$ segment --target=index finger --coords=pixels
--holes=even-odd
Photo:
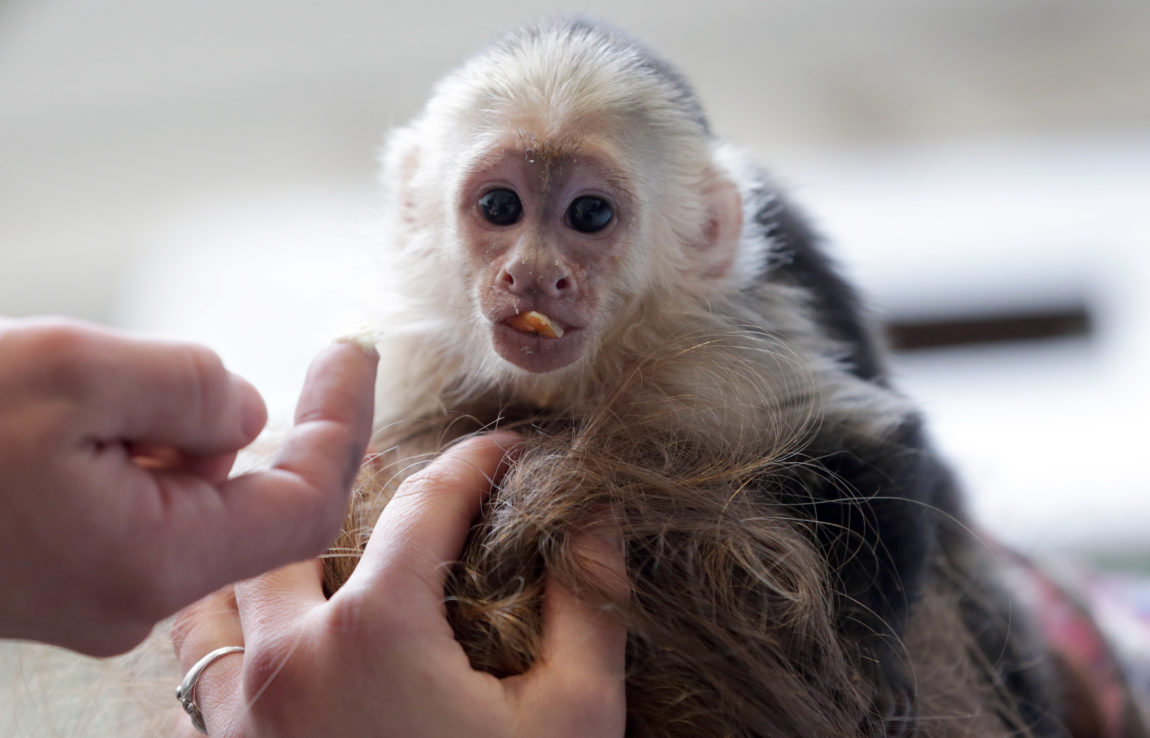
[[[168,579],[191,598],[208,592],[223,584],[253,576],[291,562],[317,555],[332,541],[343,519],[347,496],[362,459],[371,430],[377,355],[354,345],[336,343],[320,354],[310,368],[297,410],[297,425],[289,432],[271,469],[235,477],[218,490],[186,475],[156,475],[170,486],[164,497],[169,503],[166,548],[181,553]],[[195,567],[177,565],[190,560],[197,562]]]
[[[627,630],[613,609],[615,602],[598,604],[599,593],[571,591],[549,574],[545,583],[543,607],[543,640],[541,657],[526,673],[505,679],[503,685],[517,697],[523,734],[622,735],[626,725],[626,692],[625,687]],[[621,541],[612,535],[588,533],[575,538],[573,546],[587,574],[593,578],[595,586],[614,601],[627,600],[630,588]]]
[[[254,559],[252,575],[289,562],[321,553],[334,537],[343,519],[348,494],[365,454],[373,420],[375,375],[378,355],[353,344],[339,342],[329,347],[312,362],[296,411],[296,426],[288,433],[270,469],[235,477],[223,490],[232,519],[234,536],[258,540],[270,555]]]
[[[174,447],[191,454],[206,456],[233,452],[253,441],[266,421],[266,408],[260,395],[249,383],[226,369],[217,354],[201,345],[136,337],[76,321],[37,319],[8,323],[4,334],[14,352],[36,367],[35,381],[42,392],[69,398],[81,410],[75,432],[102,441],[129,441]]]

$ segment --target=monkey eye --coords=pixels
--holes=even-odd
[[[483,217],[489,222],[495,225],[505,226],[514,224],[520,219],[522,212],[522,204],[516,193],[508,189],[493,189],[480,197],[478,204]]]
[[[592,196],[583,196],[575,199],[569,206],[566,214],[568,222],[573,229],[582,233],[592,234],[602,230],[612,221],[613,211],[611,205],[606,201],[600,198]]]

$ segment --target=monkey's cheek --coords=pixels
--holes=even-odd
[[[517,330],[502,323],[493,324],[492,342],[495,350],[501,358],[521,369],[533,373],[546,373],[562,369],[574,363],[584,354],[584,329],[568,328],[560,338],[550,338]]]

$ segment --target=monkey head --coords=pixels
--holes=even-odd
[[[638,53],[633,46],[601,43],[579,23],[528,29],[503,39],[441,82],[421,116],[392,135],[384,157],[385,192],[390,207],[399,292],[425,316],[435,316],[443,328],[438,355],[465,371],[512,381],[557,380],[586,369],[607,348],[624,346],[626,333],[645,322],[645,305],[656,299],[661,310],[704,299],[730,283],[743,229],[742,199],[693,93],[676,73],[651,62],[651,52]]]

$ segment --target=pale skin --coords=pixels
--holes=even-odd
[[[203,654],[223,646],[244,644],[247,652],[222,657],[204,672],[195,692],[211,736],[425,736],[622,736],[625,726],[624,658],[626,634],[605,612],[584,604],[553,580],[547,583],[543,607],[542,657],[526,674],[503,679],[472,670],[447,621],[443,598],[446,567],[459,556],[467,531],[516,437],[496,433],[462,442],[403,484],[384,511],[362,559],[349,581],[330,600],[323,597],[319,562],[302,562],[217,592],[181,613],[172,632],[182,669],[190,668]],[[620,546],[608,537],[586,536],[575,544],[611,589],[626,590]]]
[[[335,344],[316,358],[301,396],[295,424],[270,470],[227,479],[236,453],[254,439],[267,421],[264,403],[252,385],[226,370],[214,353],[200,346],[142,339],[75,322],[29,319],[0,321],[0,588],[0,637],[38,640],[96,656],[125,652],[145,638],[157,621],[229,582],[320,553],[339,529],[349,488],[370,433],[372,409],[369,401],[377,357],[351,344]]]

